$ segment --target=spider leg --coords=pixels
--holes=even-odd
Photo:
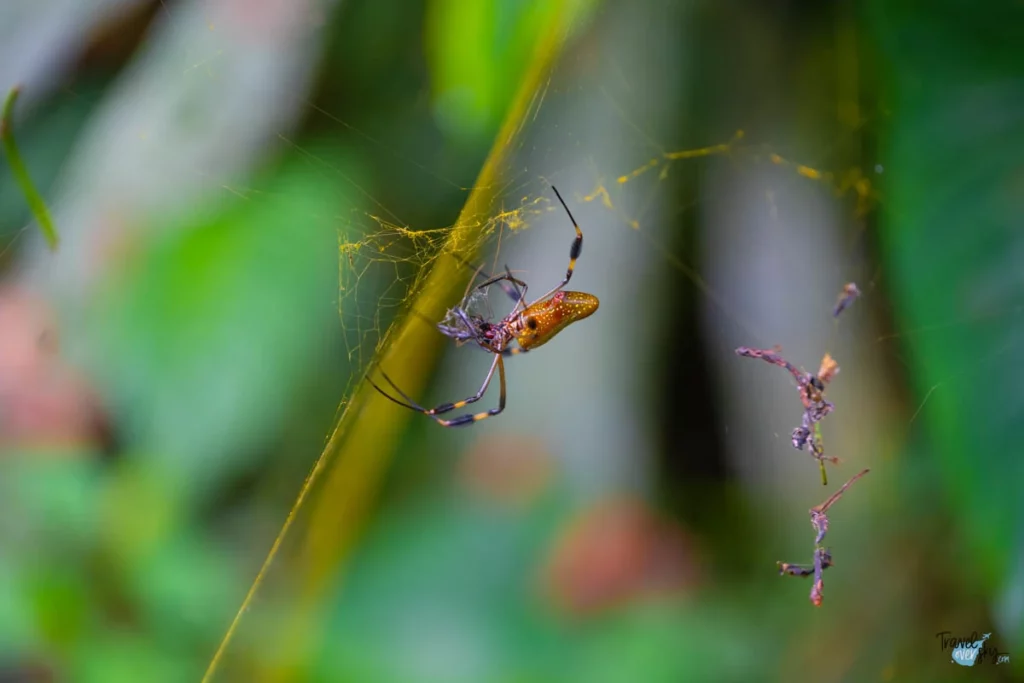
[[[565,209],[575,229],[576,236],[571,246],[569,263],[565,277],[562,282],[536,301],[541,301],[546,299],[560,290],[569,282],[573,274],[577,260],[581,254],[583,242],[583,235],[581,230],[567,205],[556,188],[552,185],[552,189],[562,205]]]
[[[528,289],[528,285],[524,282],[514,277],[507,263],[505,266],[505,280],[497,279],[499,285],[513,300],[515,304],[513,312],[517,311],[521,305],[525,309],[525,299]]]
[[[511,271],[506,263],[505,268],[509,283],[517,296],[516,305],[513,309],[515,313],[521,306],[525,311],[526,305],[526,296],[528,289],[528,285],[524,282],[513,278]],[[519,288],[520,284],[523,287],[521,292]],[[501,285],[504,290],[506,285]]]
[[[526,283],[513,277],[507,265],[505,267],[506,277],[497,281],[502,290],[510,297],[517,306],[524,302],[527,287]],[[522,286],[522,291],[519,290]]]
[[[469,425],[499,414],[504,410],[506,403],[506,384],[504,364],[502,355],[496,353],[495,358],[499,376],[499,382],[500,390],[498,407],[482,412],[474,414],[466,414],[455,418],[451,420],[443,420],[435,418],[442,426],[451,427]],[[491,372],[493,374],[493,366]]]
[[[572,271],[575,270],[575,263],[583,251],[583,230],[580,229],[580,224],[576,222],[568,206],[558,193],[558,188],[551,184],[551,188],[555,191],[555,196],[562,205],[572,222],[572,226],[577,230],[577,238],[572,241],[572,245],[569,249],[569,267],[565,269],[565,279],[556,287],[536,301],[543,301],[553,294],[569,284],[569,281],[572,277]]]
[[[501,283],[500,285],[505,292],[511,297],[516,304],[517,309],[520,304],[525,305],[524,299],[528,286],[525,282],[514,277],[506,264],[505,270],[505,274],[491,277],[476,287],[477,290],[481,290],[494,284]],[[522,292],[519,291],[519,287],[522,287]]]
[[[525,310],[526,308],[526,292],[530,287],[512,275],[512,272],[506,264],[505,269],[505,274],[495,276],[477,286],[476,290],[481,290],[501,282],[502,288],[515,302],[515,306],[512,307],[512,313],[516,312],[520,306]],[[505,287],[510,287],[516,292],[511,292]],[[521,286],[522,292],[518,291]]]
[[[495,358],[482,385],[476,394],[460,401],[442,404],[432,409],[427,409],[418,404],[404,392],[380,369],[381,374],[388,383],[406,402],[399,400],[387,393],[367,376],[367,379],[374,388],[386,398],[397,404],[429,416],[443,426],[448,427],[467,425],[497,414],[503,410],[505,405],[505,381],[504,366],[501,355],[495,353]],[[462,415],[451,420],[447,420],[435,416],[466,406],[481,399],[490,383],[496,368],[498,369],[501,389],[499,407],[482,413]]]
[[[517,310],[520,306],[525,307],[526,294],[528,290],[528,285],[524,282],[513,277],[509,267],[506,263],[505,270],[509,284],[514,291],[516,298],[516,306],[513,311]],[[502,288],[507,292],[506,285],[502,284]],[[522,289],[520,292],[520,285]]]
[[[524,294],[520,294],[516,282],[525,287],[522,282],[512,278],[511,273],[506,265],[506,271],[509,282],[500,282],[499,286],[517,304],[524,298]],[[456,254],[452,252],[452,256],[463,265],[472,270],[474,274],[471,279],[471,283],[478,277],[483,275],[486,280],[492,280],[486,286],[493,284],[502,278],[497,280],[493,280],[490,275],[484,272],[483,265],[477,266],[473,265]],[[464,295],[463,300],[467,296],[472,285],[472,283]],[[482,289],[486,285],[480,285],[476,289]]]
[[[420,406],[413,401],[392,383],[395,390],[409,402],[404,402],[392,396],[385,391],[367,375],[366,379],[374,388],[380,394],[392,402],[403,407],[414,410],[418,412],[427,413],[426,409]],[[384,375],[389,382],[392,381]]]

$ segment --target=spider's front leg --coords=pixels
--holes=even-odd
[[[538,302],[546,299],[566,286],[570,280],[574,272],[576,263],[582,252],[583,240],[583,233],[564,200],[556,188],[552,185],[552,189],[570,218],[576,233],[576,236],[570,248],[570,256],[565,278],[555,287],[537,300]]]

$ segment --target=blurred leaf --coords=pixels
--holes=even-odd
[[[201,647],[217,636],[240,591],[237,585],[237,570],[226,550],[201,535],[198,527],[186,525],[187,515],[175,506],[179,500],[169,488],[170,478],[162,476],[149,460],[127,457],[111,478],[104,500],[105,522],[104,528],[105,554],[113,563],[104,571],[112,575],[111,582],[129,598],[141,621],[151,633],[166,643],[193,643]]]
[[[681,681],[746,681],[754,679],[766,665],[765,639],[744,609],[729,609],[728,603],[718,602],[704,606],[667,601],[656,604],[640,605],[601,625],[587,641],[577,679],[595,683],[626,683],[639,680],[652,683]]]
[[[102,501],[104,542],[109,551],[125,564],[130,566],[144,561],[156,553],[185,517],[181,509],[176,506],[177,497],[171,487],[175,483],[155,466],[131,452],[111,473]]]
[[[449,682],[495,680],[495,671],[526,670],[519,647],[524,630],[536,628],[535,614],[532,625],[516,618],[521,605],[530,601],[536,559],[557,518],[545,507],[523,517],[488,507],[453,501],[443,494],[407,506],[381,520],[354,559],[348,581],[332,609],[333,620],[325,626],[331,641],[324,649],[322,667],[337,676],[368,681],[441,680]]]
[[[4,520],[0,542],[0,664],[8,664],[45,652],[66,652],[90,633],[95,596],[84,567],[84,559],[95,541],[99,523],[96,504],[103,481],[101,467],[85,453],[80,457],[51,459],[34,453],[27,457],[9,452],[4,454],[0,476],[0,517]]]
[[[22,588],[32,601],[38,628],[43,638],[60,652],[82,640],[92,605],[92,594],[88,583],[82,574],[77,563],[51,561],[32,568],[25,574]]]
[[[435,113],[440,123],[452,137],[473,141],[490,134],[503,116],[530,61],[530,54],[538,33],[544,32],[558,10],[558,4],[539,0],[498,0],[491,2],[472,0],[430,0],[426,29],[428,56],[433,84]]]
[[[101,465],[90,457],[50,459],[42,457],[23,459],[6,454],[10,459],[5,462],[2,472],[2,509],[10,518],[19,520],[18,524],[10,529],[5,547],[22,553],[42,547],[35,540],[40,537],[47,539],[44,547],[76,550],[92,546],[100,521],[96,508],[97,496],[104,479]]]
[[[111,630],[96,634],[93,638],[82,642],[82,646],[70,667],[73,675],[68,679],[81,683],[138,683],[143,680],[149,683],[177,683],[194,679],[198,672],[195,664],[184,658],[178,653],[160,647],[156,642],[129,631]]]
[[[666,598],[655,603],[634,603],[583,619],[557,613],[539,592],[539,575],[565,516],[569,498],[563,489],[523,513],[450,498],[446,492],[408,504],[378,521],[352,562],[346,584],[333,606],[320,668],[323,680],[485,682],[523,681],[652,682],[749,680],[766,662],[763,649],[770,643],[737,595],[713,596],[705,603]]]
[[[216,212],[193,217],[142,250],[129,272],[110,283],[93,324],[97,335],[92,348],[105,350],[97,364],[112,390],[114,402],[135,443],[161,460],[160,469],[191,495],[200,495],[243,464],[242,458],[279,430],[299,387],[319,371],[314,360],[325,351],[337,325],[336,288],[337,215],[344,198],[335,181],[310,165],[294,164],[272,179],[265,190],[248,190],[247,198]]]
[[[14,652],[28,651],[40,644],[41,636],[34,618],[34,611],[31,596],[25,589],[26,579],[19,574],[23,571],[24,558],[19,554],[4,552],[0,557],[0,614],[0,643],[4,644],[0,652],[0,664],[7,664],[6,660]]]
[[[224,615],[229,614],[241,593],[238,581],[237,567],[228,562],[229,557],[208,541],[199,536],[194,529],[182,533],[162,544],[158,551],[133,567],[130,578],[143,615],[149,628],[166,643],[191,644],[203,652],[222,630]]]
[[[1024,502],[1019,490],[1024,474],[1021,428],[1024,422],[1024,365],[1018,360],[1024,346],[1024,166],[1020,153],[1024,140],[1024,52],[1006,47],[1019,43],[1022,12],[979,10],[951,2],[925,4],[874,2],[875,28],[895,66],[888,88],[893,114],[884,156],[888,198],[884,248],[889,263],[902,343],[908,345],[922,413],[953,506],[959,534],[972,554],[967,564],[991,595],[1016,595],[1015,603],[996,606],[1016,650],[1024,649]]]

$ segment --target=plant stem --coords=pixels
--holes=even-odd
[[[55,251],[59,242],[59,238],[45,202],[33,183],[16,144],[13,133],[12,118],[13,107],[20,92],[20,87],[14,86],[7,95],[0,118],[0,137],[10,166],[16,180],[25,196],[30,209],[37,221],[50,249]]]

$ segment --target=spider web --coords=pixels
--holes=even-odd
[[[342,324],[346,356],[358,376],[369,367],[383,340],[387,324],[406,313],[425,283],[425,278],[438,259],[452,252],[444,247],[457,225],[438,228],[417,229],[396,223],[394,217],[387,218],[367,213],[371,225],[367,231],[350,226],[341,230],[339,237],[339,314]],[[523,196],[517,208],[500,210],[495,215],[482,217],[469,226],[476,237],[467,250],[474,253],[497,236],[511,236],[528,227],[531,220],[551,208],[547,198]],[[493,311],[486,300],[486,292],[481,292],[478,301],[487,315],[493,318]],[[472,273],[468,265],[464,277]]]

